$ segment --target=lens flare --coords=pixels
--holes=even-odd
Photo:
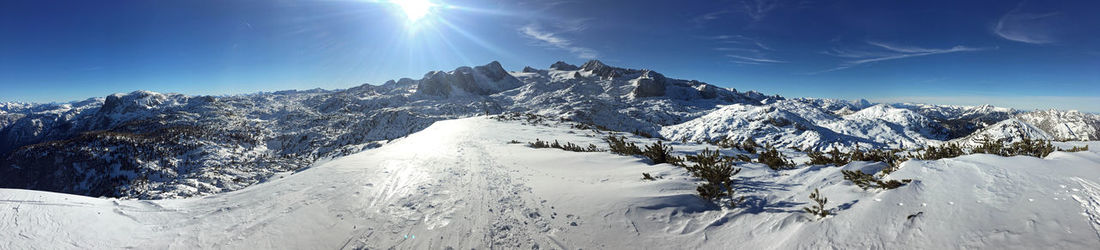
[[[416,21],[424,17],[430,13],[431,8],[435,6],[430,0],[392,0],[392,3],[397,4],[403,11],[409,21]]]

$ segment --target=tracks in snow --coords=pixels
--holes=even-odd
[[[368,186],[370,195],[363,197],[367,209],[374,212],[371,220],[382,223],[375,225],[364,225],[367,229],[358,231],[342,245],[344,249],[371,249],[395,247],[399,248],[454,249],[486,248],[493,249],[535,249],[553,246],[564,248],[561,241],[553,238],[553,234],[566,228],[553,226],[548,217],[553,213],[546,203],[534,197],[531,188],[523,184],[523,179],[498,160],[499,153],[485,144],[470,139],[441,143],[446,145],[435,149],[442,151],[399,160],[389,160],[380,163],[376,184]]]

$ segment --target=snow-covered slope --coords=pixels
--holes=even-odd
[[[964,145],[973,146],[979,145],[982,141],[987,140],[998,141],[1004,143],[1010,143],[1019,141],[1025,138],[1036,140],[1053,140],[1056,138],[1043,130],[1028,123],[1013,118],[1005,120],[989,126],[967,137],[956,139],[955,142],[960,142]]]
[[[969,135],[985,127],[1012,117],[1020,112],[1011,108],[995,107],[990,105],[970,106],[942,105],[919,104],[907,103],[889,104],[894,107],[908,109],[930,118],[935,121],[948,130],[948,138],[957,138]]]
[[[1055,153],[1045,158],[974,155],[934,161],[909,161],[888,178],[911,178],[914,182],[890,191],[865,191],[842,179],[840,169],[863,170],[880,169],[882,165],[857,162],[844,167],[811,166],[777,173],[759,164],[742,164],[744,171],[737,176],[738,193],[747,197],[743,206],[732,209],[718,207],[695,196],[695,181],[681,168],[665,164],[649,166],[639,158],[613,155],[605,152],[578,153],[552,149],[536,149],[506,142],[556,139],[584,144],[600,144],[598,132],[571,129],[566,126],[536,126],[478,118],[441,121],[422,131],[375,148],[241,190],[199,198],[145,201],[105,199],[29,190],[0,189],[0,248],[71,249],[143,248],[310,249],[475,249],[494,248],[519,249],[728,249],[732,246],[749,249],[944,249],[967,248],[994,249],[1094,249],[1100,245],[1100,153],[1095,152]],[[811,203],[806,195],[818,188],[835,215],[817,221],[800,210]],[[673,144],[679,150],[696,150],[704,146]],[[662,178],[653,181],[641,180],[643,171]]]
[[[661,133],[664,137],[674,140],[713,141],[728,138],[736,142],[751,138],[757,141],[769,143],[779,147],[813,148],[818,149],[834,147],[852,147],[858,145],[864,148],[906,148],[919,147],[946,137],[946,131],[928,118],[909,110],[896,108],[884,105],[875,105],[847,115],[839,116],[803,100],[784,100],[764,105],[732,105],[723,107],[699,118],[680,124],[664,127]]]
[[[1017,116],[1017,119],[1033,125],[1045,131],[1058,140],[1076,140],[1080,141],[1095,140],[1100,140],[1100,115],[1083,113],[1073,110],[1068,111],[1050,110],[1042,110],[1024,113]]]

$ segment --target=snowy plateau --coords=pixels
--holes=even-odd
[[[1076,111],[1025,111],[988,106],[954,106],[782,97],[666,77],[652,70],[616,68],[594,60],[578,66],[558,61],[548,69],[527,68],[509,73],[498,63],[426,73],[421,79],[404,79],[340,90],[285,91],[231,96],[192,96],[141,91],[61,104],[0,103],[0,249],[17,249],[721,249],[1100,249],[1100,116]],[[696,188],[702,181],[680,166],[606,152],[579,152],[526,146],[528,142],[556,140],[607,149],[606,137],[614,133],[643,146],[659,141],[672,147],[674,156],[693,155],[722,141],[754,141],[776,147],[798,166],[778,171],[757,162],[737,162],[736,193],[746,199],[734,207],[700,198]],[[933,160],[909,159],[887,174],[888,163],[856,161],[839,166],[808,163],[810,150],[896,149],[906,153],[949,144],[975,146],[990,140],[1008,143],[1026,140],[1050,140],[1057,149],[1089,146],[1089,151],[1056,151],[1043,157],[972,154]],[[862,189],[847,179],[844,170],[911,182],[895,189]],[[833,214],[820,218],[802,210],[816,203],[807,196],[816,190],[830,201],[823,207]],[[757,155],[756,150],[721,148],[724,155]]]

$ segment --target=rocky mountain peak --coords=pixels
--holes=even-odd
[[[579,70],[580,68],[575,65],[569,64],[565,62],[561,61],[558,61],[550,66],[550,69],[565,71]]]

